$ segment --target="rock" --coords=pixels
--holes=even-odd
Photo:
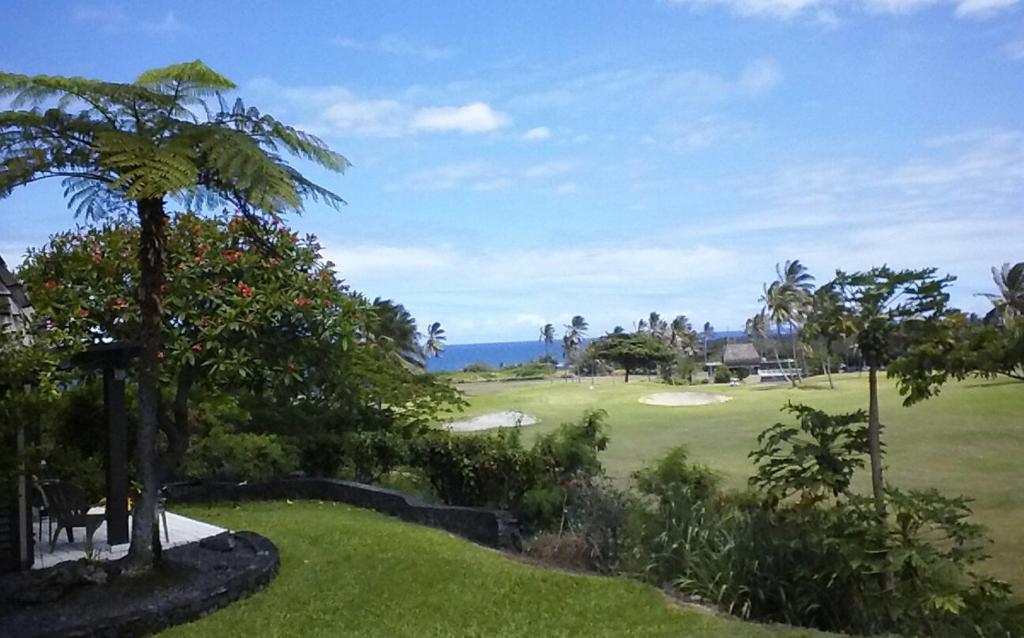
[[[201,548],[213,551],[224,552],[229,552],[234,550],[235,546],[235,540],[233,535],[229,532],[225,532],[214,536],[202,539],[199,543]]]

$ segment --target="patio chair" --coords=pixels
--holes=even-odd
[[[89,513],[92,504],[83,490],[72,484],[62,481],[42,482],[40,486],[46,503],[48,512],[56,524],[55,529],[50,540],[50,551],[54,551],[57,539],[62,529],[66,531],[69,542],[74,542],[73,528],[78,527],[86,528],[86,546],[91,548],[93,534],[105,520],[105,513]]]

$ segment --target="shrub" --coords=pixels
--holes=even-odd
[[[732,373],[730,369],[724,365],[715,367],[714,378],[714,383],[729,383],[732,377]]]
[[[760,435],[761,449],[752,453],[758,470],[751,483],[760,493],[723,493],[706,469],[687,465],[684,450],[673,450],[654,466],[635,475],[638,489],[650,498],[642,513],[637,551],[643,576],[657,583],[671,582],[680,590],[747,618],[863,634],[895,632],[910,635],[949,636],[1010,636],[1024,631],[1024,610],[1012,600],[1008,585],[976,574],[972,569],[984,556],[985,538],[980,527],[969,522],[970,511],[967,499],[943,497],[934,491],[887,491],[887,513],[881,514],[874,500],[849,492],[855,471],[864,465],[863,413],[831,415],[801,405],[786,406],[798,417],[798,425],[777,424]]]
[[[597,456],[607,445],[603,411],[590,411],[577,423],[563,424],[557,431],[541,436],[529,450],[523,445],[519,428],[504,429],[484,434],[456,434],[446,431],[433,431],[412,446],[410,462],[421,470],[440,499],[447,504],[505,508],[514,512],[527,529],[549,529],[564,524],[566,509],[574,497],[574,482],[600,474],[601,466]]]
[[[481,362],[476,362],[465,365],[463,369],[464,372],[475,373],[489,372],[493,370],[492,366],[488,364]]]
[[[184,472],[187,477],[197,479],[241,480],[258,481],[284,475],[296,469],[297,458],[294,450],[280,442],[275,435],[228,431],[225,427],[218,426],[213,428],[189,448],[183,464]]]

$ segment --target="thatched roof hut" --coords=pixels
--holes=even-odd
[[[750,367],[759,366],[762,362],[761,357],[752,343],[730,343],[725,346],[723,357],[723,363],[730,368],[735,367]]]

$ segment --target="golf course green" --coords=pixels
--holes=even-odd
[[[742,487],[753,468],[747,456],[755,446],[758,433],[775,422],[790,418],[779,410],[790,400],[837,413],[868,408],[867,374],[851,373],[835,376],[835,389],[830,389],[824,377],[810,378],[794,389],[787,383],[724,385],[671,386],[635,376],[627,385],[620,376],[568,381],[563,379],[523,382],[461,384],[470,405],[459,419],[513,409],[536,418],[538,423],[523,428],[526,440],[563,422],[578,419],[584,410],[598,408],[607,411],[611,442],[602,459],[610,476],[626,482],[632,472],[680,443],[688,446],[693,460],[720,472],[731,486]],[[880,390],[880,415],[884,426],[883,441],[887,448],[887,482],[903,488],[935,488],[948,495],[961,494],[972,498],[977,521],[987,527],[994,542],[986,570],[1013,584],[1019,597],[1024,593],[1024,383],[1006,379],[976,380],[945,384],[938,396],[911,407],[903,407],[895,385],[883,379]],[[640,400],[648,395],[673,391],[710,393],[729,396],[733,400],[693,406],[647,405]],[[861,485],[867,489],[867,472],[861,472]]]

